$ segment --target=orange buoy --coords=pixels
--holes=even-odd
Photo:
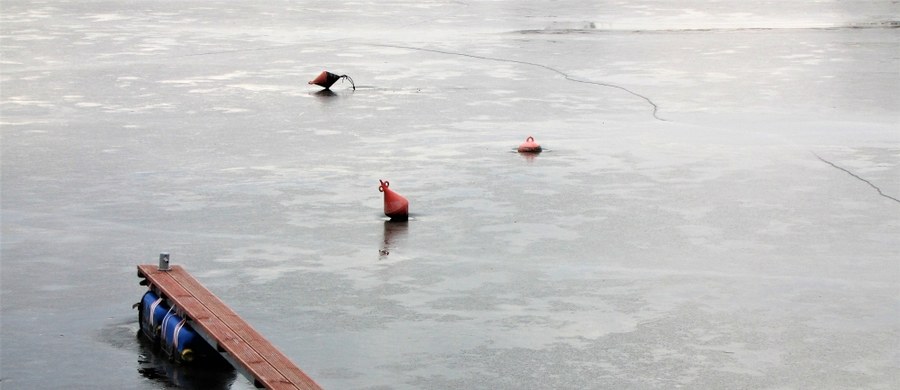
[[[346,75],[339,75],[326,71],[322,71],[316,78],[308,82],[308,84],[313,85],[311,84],[318,85],[326,89],[328,89],[336,82],[341,79],[345,79],[349,80],[354,90],[355,90],[355,85],[350,77]]]
[[[394,220],[404,220],[408,219],[408,200],[404,197],[389,189],[389,182],[380,180],[380,184],[379,191],[384,193],[384,214]]]
[[[533,137],[529,136],[526,141],[519,145],[517,151],[520,153],[540,153],[542,150],[541,146],[535,142]]]

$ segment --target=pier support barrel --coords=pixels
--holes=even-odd
[[[286,356],[278,350],[223,302],[178,265],[169,266],[166,271],[155,265],[138,265],[138,276],[146,279],[149,288],[162,297],[184,317],[188,319],[190,326],[199,334],[239,371],[259,387],[276,390],[321,390],[320,386],[311,379]]]

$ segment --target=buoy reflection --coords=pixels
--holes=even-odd
[[[329,99],[333,98],[338,97],[338,94],[333,91],[329,89],[323,89],[312,93],[312,95],[318,98],[323,99]]]
[[[539,155],[538,153],[517,153],[525,160],[530,163],[534,161]]]
[[[397,221],[390,220],[384,221],[383,240],[382,245],[379,251],[379,257],[383,258],[389,255],[394,249],[397,241],[402,240],[408,232],[408,221]]]

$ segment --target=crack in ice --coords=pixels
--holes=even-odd
[[[844,172],[861,181],[866,183],[877,191],[879,195],[892,200],[896,202],[900,203],[900,199],[898,199],[886,194],[877,186],[868,180],[865,179],[842,167],[835,164],[821,157],[815,153],[811,153],[821,161],[835,168]]]
[[[646,96],[619,85],[575,78],[560,70],[547,65],[531,62],[504,58],[483,56],[472,54],[425,48],[408,46],[381,44],[368,44],[374,46],[396,48],[437,53],[439,54],[452,55],[484,60],[513,63],[532,66],[542,68],[558,74],[562,76],[567,80],[574,82],[594,85],[622,90],[647,102],[652,108],[652,114],[655,119],[662,121],[668,121],[658,115],[658,105]]]

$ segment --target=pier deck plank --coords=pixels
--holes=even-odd
[[[295,365],[290,359],[278,350],[223,302],[180,266],[171,266],[169,271],[160,271],[156,265],[138,265],[138,275],[148,280],[151,288],[167,299],[186,317],[191,321],[190,325],[212,338],[219,350],[230,355],[232,361],[242,367],[235,367],[253,376],[256,382],[266,388],[276,390],[321,390],[320,386]]]

